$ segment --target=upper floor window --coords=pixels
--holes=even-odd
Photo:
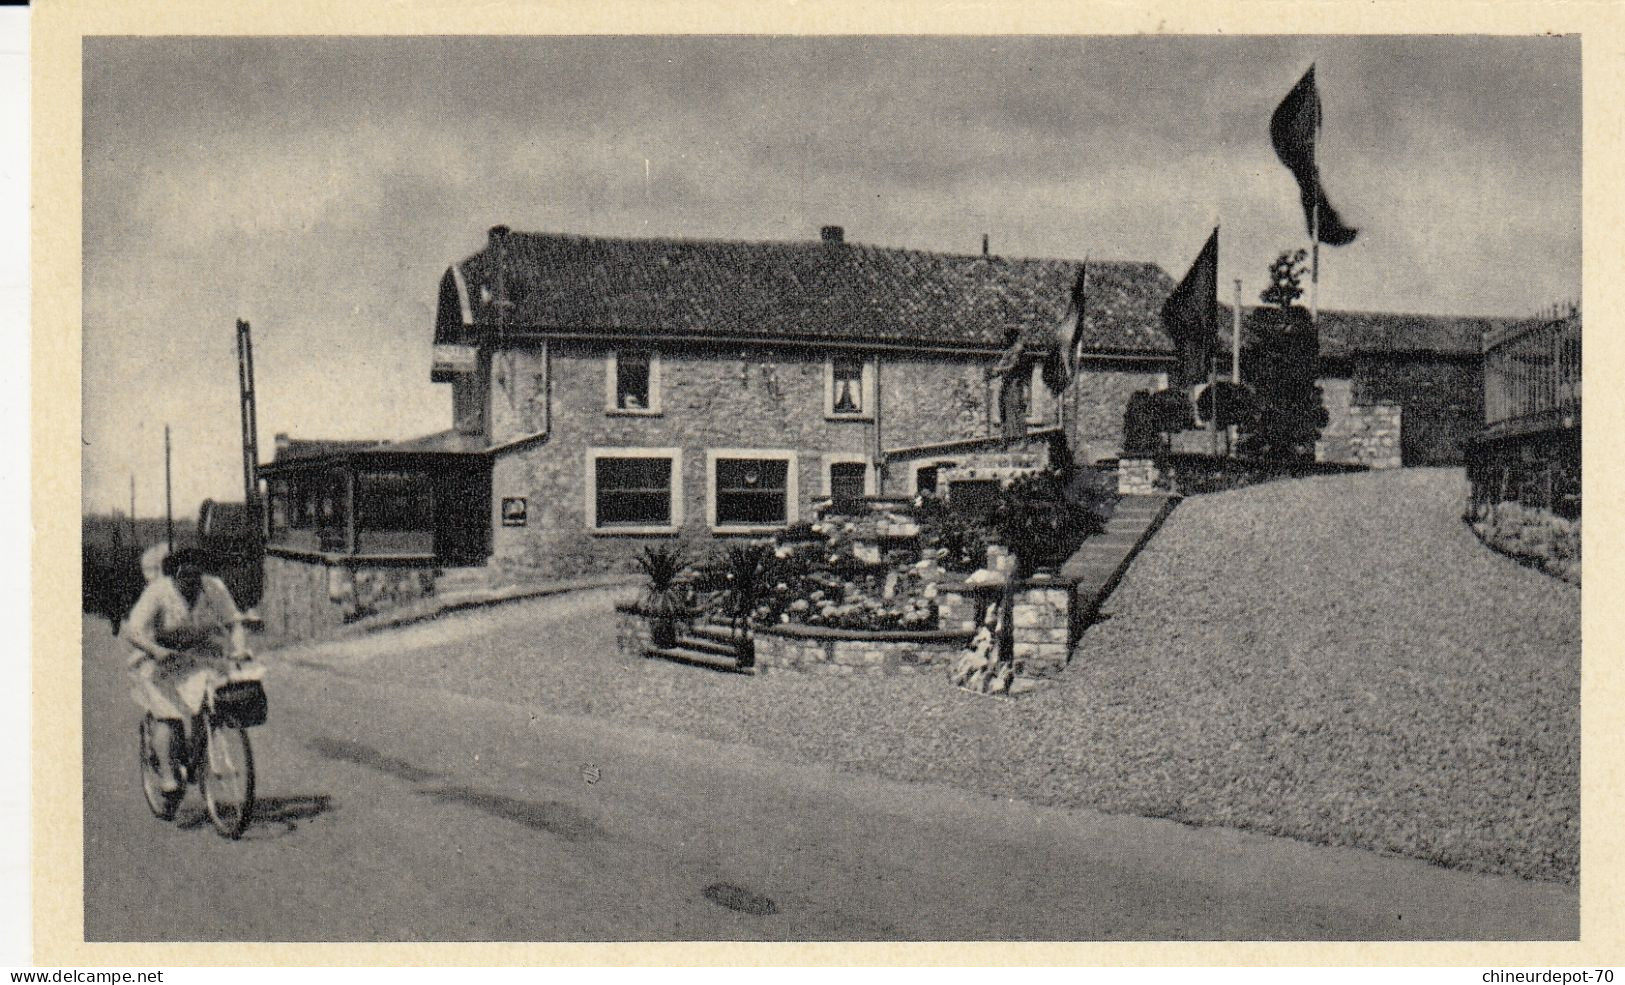
[[[825,412],[827,417],[868,419],[872,416],[874,361],[854,356],[832,356],[826,362]]]
[[[658,353],[645,349],[615,349],[609,353],[606,394],[606,410],[614,413],[637,414],[654,414],[660,412],[660,363]]]

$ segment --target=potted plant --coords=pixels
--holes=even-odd
[[[721,614],[726,618],[733,636],[738,659],[741,666],[750,666],[754,661],[754,646],[750,631],[753,615],[766,596],[769,583],[768,570],[775,556],[770,544],[737,544],[729,547],[705,567],[700,580],[702,589],[717,594]]]
[[[669,648],[676,645],[678,624],[692,618],[693,612],[685,586],[681,584],[680,577],[689,565],[681,548],[674,545],[661,545],[646,548],[634,561],[647,580],[638,603],[638,613],[649,621],[652,642],[656,647]]]

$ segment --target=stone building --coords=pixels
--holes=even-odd
[[[1156,384],[1171,351],[1156,316],[1168,277],[1151,263],[1091,263],[1086,321],[1077,334],[1085,370],[1071,389],[1055,395],[1041,381],[1042,362],[1052,352],[1080,266],[1076,262],[933,253],[847,243],[839,227],[826,227],[816,242],[776,243],[618,239],[513,233],[498,226],[484,250],[451,267],[443,279],[435,335],[435,378],[453,386],[456,431],[483,445],[491,468],[492,562],[510,574],[556,576],[616,567],[653,540],[680,539],[701,547],[722,538],[758,536],[805,518],[820,499],[858,495],[913,495],[1004,430],[991,370],[1016,332],[1027,355],[1018,372],[1027,431],[1065,430],[1073,446],[1100,458],[1115,453],[1121,430],[1121,402],[1133,389]]]
[[[1068,320],[1081,263],[883,248],[847,243],[839,227],[826,227],[818,240],[782,244],[518,234],[497,226],[483,250],[449,267],[440,286],[430,378],[452,387],[453,422],[448,431],[402,443],[280,440],[276,459],[263,467],[268,507],[266,619],[273,628],[304,636],[487,574],[520,581],[620,569],[649,543],[684,542],[698,554],[730,539],[761,536],[811,516],[821,500],[973,487],[1058,460],[1110,459],[1120,448],[1123,404],[1134,390],[1164,386],[1173,351],[1157,313],[1173,282],[1153,263],[1089,263],[1081,324]],[[1076,375],[1060,394],[1045,384],[1043,369],[1064,333],[1075,341]],[[1004,407],[1018,408],[1020,421],[1004,422]],[[1008,379],[1015,402],[1000,399]]]

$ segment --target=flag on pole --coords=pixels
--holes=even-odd
[[[1318,135],[1321,125],[1321,103],[1315,80],[1315,69],[1313,64],[1276,109],[1270,121],[1270,136],[1278,157],[1294,176],[1299,186],[1302,204],[1311,236],[1328,245],[1341,246],[1354,242],[1358,230],[1345,224],[1327,199],[1321,183],[1316,156]]]
[[[1166,330],[1175,343],[1177,351],[1179,376],[1182,383],[1192,385],[1207,379],[1216,345],[1217,327],[1217,283],[1218,231],[1216,227],[1188,272],[1162,306],[1161,315]]]
[[[1087,262],[1080,267],[1070,293],[1068,307],[1065,315],[1057,327],[1054,342],[1054,349],[1046,359],[1042,371],[1043,380],[1050,390],[1057,393],[1064,391],[1074,377],[1076,369],[1077,343],[1083,327],[1087,279]]]

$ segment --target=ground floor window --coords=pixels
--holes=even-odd
[[[837,501],[861,499],[865,494],[866,480],[868,468],[866,463],[856,462],[833,463],[830,467],[829,485],[831,498]]]
[[[795,519],[795,457],[793,452],[714,451],[710,453],[711,500],[712,526],[718,528],[751,528],[784,526]]]
[[[938,494],[942,493],[941,473],[945,470],[953,469],[957,463],[949,460],[938,460],[931,462],[923,462],[913,465],[913,491],[914,495],[929,494]]]
[[[589,524],[593,529],[610,531],[667,530],[680,526],[680,470],[678,453],[671,449],[594,449],[589,452],[588,497]]]

